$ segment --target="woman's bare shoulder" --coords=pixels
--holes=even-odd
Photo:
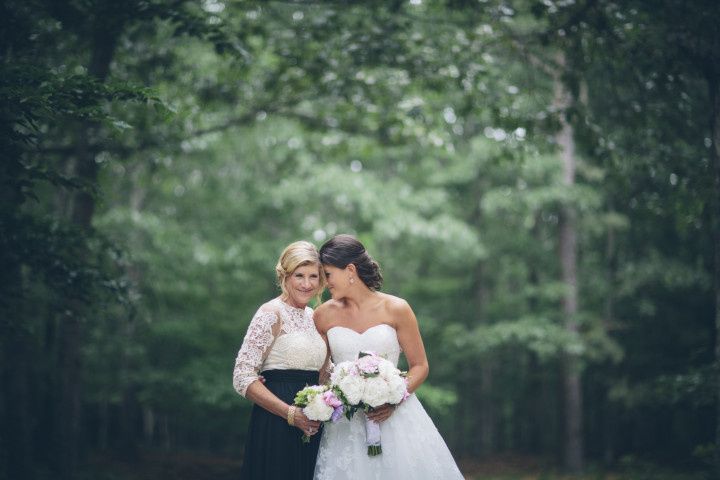
[[[380,292],[377,294],[381,295],[381,299],[383,307],[392,313],[400,313],[408,310],[410,307],[409,303],[403,298],[388,294]]]
[[[388,294],[382,293],[381,296],[383,309],[392,320],[392,322],[396,328],[408,322],[415,321],[415,316],[408,302],[403,298]]]
[[[315,308],[313,318],[317,329],[322,332],[327,331],[327,326],[333,322],[335,317],[344,306],[339,302],[331,299],[323,303]]]
[[[324,315],[332,313],[341,309],[345,306],[336,300],[331,299],[324,302],[315,308],[315,312],[321,314],[319,315]]]

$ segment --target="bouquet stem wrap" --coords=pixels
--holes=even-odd
[[[381,437],[381,431],[379,423],[376,422],[366,417],[366,443],[368,448],[367,451],[369,456],[376,456],[382,454]]]

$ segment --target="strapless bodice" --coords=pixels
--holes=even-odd
[[[396,331],[392,326],[385,324],[379,324],[359,333],[347,327],[337,326],[330,328],[327,333],[333,362],[337,363],[356,360],[360,351],[371,351],[383,357],[397,365],[401,349],[398,340]]]

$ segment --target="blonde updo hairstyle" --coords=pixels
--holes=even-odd
[[[294,273],[297,268],[309,265],[314,265],[318,266],[319,284],[315,297],[317,304],[321,304],[321,295],[326,283],[324,272],[320,261],[320,257],[316,248],[312,243],[305,241],[298,241],[290,244],[282,252],[275,268],[278,284],[281,289],[284,296],[289,297],[286,285],[287,278]]]

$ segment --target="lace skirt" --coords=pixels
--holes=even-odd
[[[312,435],[310,443],[303,443],[301,439],[303,432],[297,428],[289,426],[286,420],[257,405],[253,406],[246,443],[241,476],[241,480],[312,480],[321,434]],[[265,385],[271,392],[288,404],[292,404],[296,393],[307,385],[316,385],[319,380],[317,371],[292,370],[271,370],[260,373],[266,380]]]

